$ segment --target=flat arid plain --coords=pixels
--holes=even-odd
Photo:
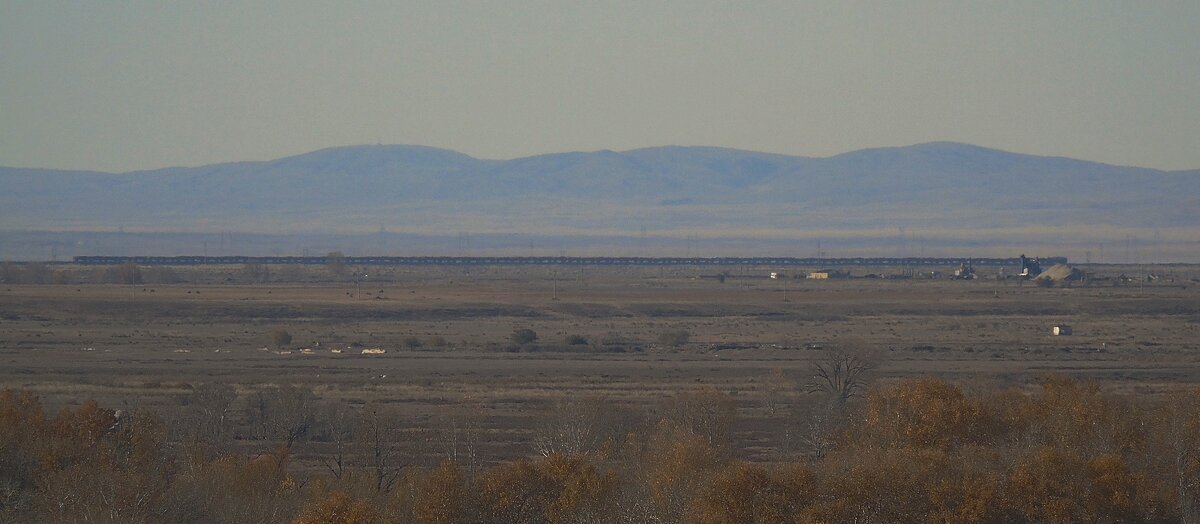
[[[170,421],[198,385],[229,383],[244,400],[265,387],[291,384],[311,389],[317,400],[386,409],[404,432],[414,460],[435,464],[458,428],[471,426],[481,460],[487,464],[532,454],[536,426],[557,403],[599,398],[608,406],[650,411],[675,394],[712,388],[735,400],[733,430],[735,453],[745,460],[770,462],[778,458],[815,365],[835,352],[857,355],[871,365],[865,379],[872,383],[932,374],[970,388],[1032,388],[1049,373],[1094,381],[1113,391],[1150,396],[1197,386],[1200,376],[1200,266],[1084,267],[1094,279],[1051,287],[996,277],[996,268],[979,268],[979,280],[858,278],[819,280],[793,278],[807,269],[752,267],[601,268],[597,267],[350,267],[334,272],[324,267],[245,268],[238,266],[143,268],[143,284],[100,284],[105,267],[52,266],[64,284],[0,286],[0,388],[35,392],[52,412],[92,399],[117,409],[152,408]],[[249,450],[272,445],[249,438],[248,399],[234,410],[237,441]],[[315,468],[329,445],[315,439],[297,444],[297,459]],[[851,268],[855,276],[900,274],[901,268]],[[528,329],[536,333],[536,341],[518,341],[513,333]],[[1071,325],[1071,336],[1052,335],[1055,325]],[[285,329],[292,339],[284,344],[270,334]]]

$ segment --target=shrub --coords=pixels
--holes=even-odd
[[[516,329],[509,337],[512,342],[519,345],[524,345],[531,344],[538,339],[538,335],[534,330],[526,328]]]
[[[588,345],[588,339],[582,335],[578,334],[567,336],[564,342],[568,345]]]
[[[277,349],[285,347],[292,342],[292,337],[289,332],[281,328],[278,328],[273,330],[269,333],[271,340],[273,346]]]
[[[672,330],[660,334],[657,339],[658,343],[664,346],[675,347],[681,346],[687,344],[690,339],[690,333],[685,330]]]
[[[422,345],[421,341],[416,337],[406,337],[403,342],[404,346],[408,348],[413,349],[421,347]]]

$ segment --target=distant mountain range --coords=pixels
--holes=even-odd
[[[1063,158],[1025,155],[959,143],[939,142],[904,147],[867,149],[824,158],[799,157],[711,147],[662,147],[633,150],[561,153],[499,161],[478,159],[452,151],[420,146],[360,146],[331,148],[277,160],[115,173],[0,167],[0,230],[116,230],[273,232],[366,232],[379,230],[427,235],[492,234],[707,236],[782,238],[812,234],[864,235],[916,230],[968,236],[974,231],[1009,234],[1087,235],[1097,231],[1175,231],[1184,236],[1200,227],[1200,170],[1170,172]]]

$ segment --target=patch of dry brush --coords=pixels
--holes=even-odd
[[[936,377],[886,382],[843,404],[847,410],[824,453],[772,464],[745,463],[731,458],[730,442],[737,409],[729,397],[712,389],[678,395],[642,424],[614,423],[601,398],[555,405],[531,457],[476,469],[447,460],[433,467],[410,466],[394,452],[394,441],[378,437],[391,429],[371,407],[335,410],[297,405],[284,397],[308,397],[284,390],[262,400],[265,419],[263,437],[282,444],[268,452],[243,456],[220,444],[221,405],[228,404],[230,392],[218,389],[194,402],[218,407],[196,411],[202,419],[191,438],[172,439],[156,413],[112,411],[90,402],[51,416],[31,394],[5,390],[0,400],[0,521],[210,522],[895,522],[1196,521],[1200,512],[1200,390],[1152,400],[1114,394],[1090,383],[1050,376],[1035,391],[999,390],[973,393]],[[309,423],[327,444],[345,442],[344,452],[326,473],[299,474],[291,468],[289,442],[305,436]]]

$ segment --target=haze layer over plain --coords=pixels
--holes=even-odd
[[[1171,170],[1200,167],[1200,105],[1193,103],[1200,86],[1199,3],[1189,2],[1134,4],[1118,2],[890,3],[698,2],[427,2],[362,2],[349,5],[300,0],[291,2],[175,4],[155,2],[0,2],[0,165],[115,171],[281,157],[341,144],[412,143],[448,148],[482,158],[513,158],[548,152],[632,149],[666,144],[722,146],[803,156],[826,156],[862,148],[951,140],[1017,151]]]

